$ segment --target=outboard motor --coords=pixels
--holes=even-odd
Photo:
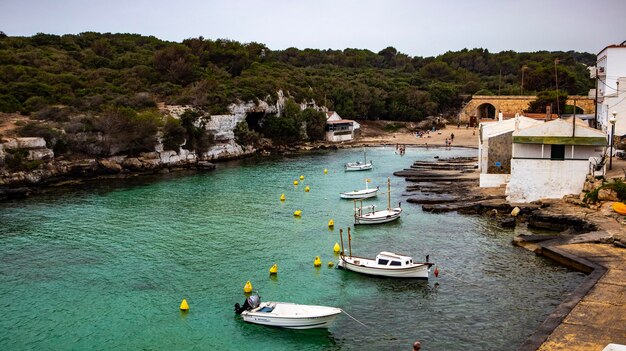
[[[249,296],[244,302],[242,307],[239,303],[234,304],[235,312],[236,314],[240,314],[244,311],[251,310],[258,307],[260,304],[261,300],[259,295],[256,294],[252,294],[254,295]]]

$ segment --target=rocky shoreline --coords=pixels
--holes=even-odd
[[[415,162],[411,168],[396,172],[396,176],[404,177],[410,183],[406,188],[407,202],[421,204],[424,211],[436,213],[455,211],[460,213],[487,215],[497,219],[502,227],[521,225],[536,229],[547,230],[553,234],[531,234],[515,236],[511,244],[527,249],[568,267],[588,274],[583,283],[565,298],[539,327],[519,346],[518,351],[579,350],[601,349],[610,342],[626,343],[626,325],[623,321],[626,314],[626,272],[623,268],[626,261],[626,219],[612,211],[610,206],[612,195],[607,193],[600,196],[600,203],[589,205],[582,202],[583,194],[556,200],[546,200],[525,204],[511,204],[506,201],[503,188],[491,190],[478,187],[478,173],[473,166],[478,161],[474,158],[439,160],[429,162]],[[598,188],[603,183],[590,176],[583,188],[586,193]]]

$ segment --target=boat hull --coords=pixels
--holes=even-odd
[[[371,170],[372,168],[372,164],[370,163],[366,163],[362,164],[346,164],[344,168],[346,172],[347,171],[360,171]]]
[[[342,311],[338,308],[322,306],[301,305],[288,303],[265,302],[255,309],[251,311],[245,311],[241,313],[242,317],[246,322],[268,326],[292,329],[304,329],[327,328]],[[272,304],[276,304],[276,308],[271,312],[261,312],[263,308]]]
[[[380,224],[389,222],[397,220],[401,216],[402,212],[402,208],[397,208],[387,209],[379,211],[372,212],[366,213],[355,213],[355,219],[354,224],[357,225],[376,224]]]
[[[407,267],[397,267],[399,268],[384,267],[384,268],[366,265],[369,260],[370,264],[373,260],[352,256],[348,257],[343,257],[339,259],[338,266],[339,268],[352,271],[363,274],[377,276],[399,278],[408,278],[429,279],[429,264],[417,264]]]
[[[617,213],[622,215],[626,215],[626,204],[624,203],[618,202],[614,202],[612,206],[613,210]]]
[[[344,199],[363,199],[375,197],[377,196],[378,189],[366,189],[357,191],[350,192],[340,193],[340,197]]]

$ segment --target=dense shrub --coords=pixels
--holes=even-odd
[[[180,120],[171,117],[167,119],[167,120],[163,129],[163,139],[162,141],[165,149],[178,151],[180,147],[185,142],[186,134],[186,130],[181,124]]]
[[[236,126],[234,130],[234,134],[235,140],[238,144],[243,145],[255,145],[258,143],[260,136],[256,131],[250,130],[246,121],[240,121]]]

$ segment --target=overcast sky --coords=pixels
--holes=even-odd
[[[393,46],[401,52],[414,56],[433,56],[466,48],[485,48],[492,52],[507,50],[522,52],[543,50],[556,51],[584,51],[596,54],[607,45],[618,44],[626,40],[626,0],[336,0],[224,0],[104,0],[100,1],[80,0],[0,0],[0,30],[11,36],[30,36],[39,32],[54,34],[75,34],[88,31],[152,35],[165,40],[180,42],[184,39],[202,36],[208,39],[226,38],[242,42],[260,42],[275,50],[290,47],[328,49],[361,48],[377,52],[388,46]]]

